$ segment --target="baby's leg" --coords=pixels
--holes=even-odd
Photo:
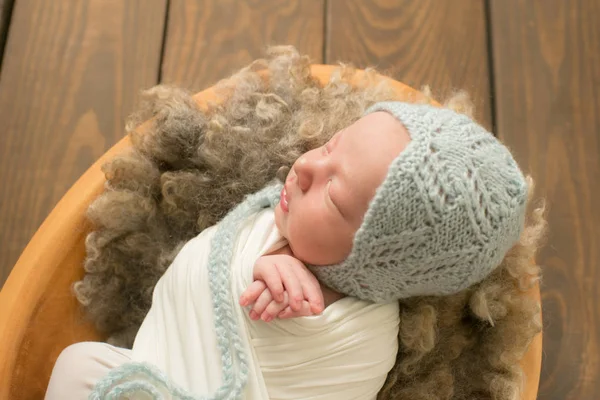
[[[131,350],[115,347],[105,343],[95,342],[83,342],[69,346],[60,354],[54,366],[46,394],[45,400],[66,399],[80,400],[87,399],[96,383],[107,374],[110,370],[131,360]]]

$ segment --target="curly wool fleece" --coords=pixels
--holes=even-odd
[[[458,114],[451,110],[431,106],[396,102],[381,102],[371,107],[366,113],[385,111],[396,117],[408,130],[411,140],[407,147],[391,164],[384,182],[379,186],[362,223],[355,236],[351,254],[342,264],[310,268],[320,281],[342,293],[377,302],[382,302],[417,296],[454,294],[483,280],[499,265],[506,253],[518,240],[523,229],[528,191],[526,180],[508,149],[490,133],[466,116]]]
[[[386,301],[415,296],[453,294],[487,277],[519,238],[523,227],[528,189],[526,181],[509,151],[491,134],[467,117],[446,109],[398,102],[381,102],[369,108],[366,113],[385,111],[395,116],[405,125],[411,137],[409,145],[391,164],[384,182],[380,185],[355,238],[351,255],[339,266],[313,267],[320,280],[343,293],[374,301]],[[164,386],[173,398],[205,399],[240,398],[247,381],[247,355],[243,354],[238,333],[240,328],[232,318],[228,268],[234,240],[239,224],[251,214],[266,206],[274,207],[278,203],[281,184],[274,184],[248,197],[222,220],[212,243],[208,266],[219,349],[223,358],[223,385],[211,397],[197,397],[179,388],[160,372],[139,364],[127,364],[114,371],[97,385],[92,397],[97,399],[126,390],[151,393],[156,400],[163,397],[148,382]],[[146,379],[136,379],[142,372],[148,375]]]
[[[352,124],[375,102],[403,98],[395,95],[389,80],[379,78],[374,69],[359,73],[348,65],[337,67],[328,83],[321,85],[311,77],[310,59],[289,47],[270,48],[265,59],[256,61],[253,67],[241,69],[217,91],[225,99],[222,106],[202,112],[191,95],[174,87],[159,86],[143,93],[141,106],[128,121],[134,151],[117,157],[103,167],[107,180],[105,191],[87,211],[93,229],[86,241],[85,278],[74,288],[87,316],[113,345],[129,347],[151,303],[152,289],[178,252],[179,246],[222,218],[248,195],[265,187],[281,166],[290,167],[302,153],[322,145],[336,132]],[[533,181],[528,176],[529,208],[524,233],[497,268],[482,282],[454,295],[415,297],[400,300],[401,326],[397,361],[379,395],[379,400],[491,398],[505,400],[517,398],[524,383],[519,362],[532,339],[541,329],[539,305],[524,294],[540,277],[540,267],[532,262],[543,242],[547,226],[543,200],[535,196]],[[465,94],[458,93],[441,101],[444,106],[472,116],[473,108]],[[155,122],[139,132],[132,129],[151,118]],[[409,101],[432,101],[426,89],[426,98]],[[263,70],[267,70],[270,79],[264,79]]]

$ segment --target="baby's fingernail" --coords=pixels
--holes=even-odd
[[[258,315],[255,311],[251,310],[249,314],[250,318],[253,320],[254,320],[258,319]]]
[[[263,314],[262,319],[265,322],[269,322],[273,319],[272,318],[271,316],[267,314]]]
[[[240,305],[242,306],[246,306],[247,304],[247,299],[243,297],[240,300]]]

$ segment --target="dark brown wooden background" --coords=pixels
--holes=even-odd
[[[293,44],[317,63],[353,62],[358,67],[373,66],[415,87],[429,84],[440,97],[461,89],[467,90],[476,102],[478,119],[502,138],[514,151],[523,168],[537,179],[539,194],[548,198],[551,230],[547,246],[538,259],[545,269],[542,291],[545,323],[544,358],[539,399],[600,399],[600,211],[594,207],[600,204],[600,1],[596,0],[294,0],[0,0],[0,286],[5,280],[24,247],[53,206],[83,171],[123,135],[123,120],[132,109],[139,91],[161,82],[174,83],[198,91],[262,55],[268,44]]]

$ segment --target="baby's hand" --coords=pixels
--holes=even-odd
[[[255,264],[253,272],[254,281],[263,281],[270,292],[269,294],[275,302],[280,303],[284,302],[286,293],[291,311],[298,312],[303,308],[303,301],[308,301],[310,311],[315,314],[322,312],[324,308],[323,294],[318,281],[302,262],[292,256],[284,254],[261,256]],[[253,284],[241,295],[240,304],[244,306],[255,303],[265,290]]]
[[[253,320],[261,319],[266,322],[270,322],[277,317],[281,319],[293,318],[313,315],[309,302],[304,299],[299,310],[294,311],[289,307],[287,291],[282,294],[284,299],[281,303],[274,300],[269,289],[262,280],[256,280],[250,285],[242,295],[240,301],[240,305],[245,306],[253,303],[247,299],[256,299],[252,308],[249,313],[250,318]]]

